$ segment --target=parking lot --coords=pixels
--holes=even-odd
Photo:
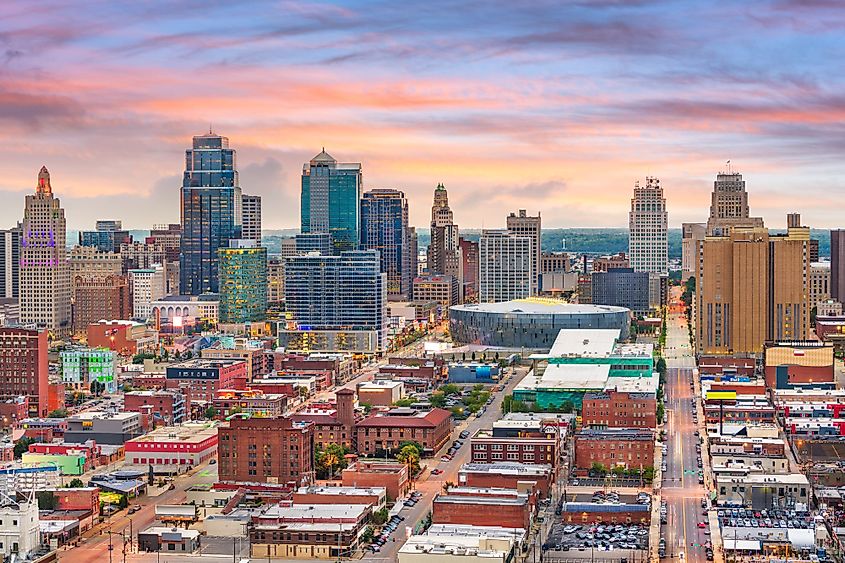
[[[790,510],[773,509],[756,511],[751,509],[735,508],[724,508],[717,511],[721,527],[775,528],[809,529],[815,526],[813,519],[808,512],[798,512]]]
[[[603,552],[625,550],[646,550],[648,546],[648,526],[635,524],[600,525],[579,525],[557,522],[552,526],[544,546],[544,550],[551,551],[583,551],[588,555],[592,552]]]

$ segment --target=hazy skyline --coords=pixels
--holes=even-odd
[[[211,126],[237,149],[242,190],[264,197],[264,228],[298,228],[301,167],[323,147],[339,161],[362,161],[365,188],[397,188],[407,192],[413,225],[427,226],[434,186],[445,183],[457,223],[465,228],[504,227],[506,214],[519,208],[542,212],[544,227],[625,227],[634,180],[657,175],[665,189],[671,227],[706,219],[713,180],[728,158],[746,179],[752,214],[764,216],[768,227],[783,228],[787,211],[800,211],[805,224],[820,228],[840,226],[838,199],[845,191],[842,156],[845,109],[840,62],[845,56],[845,11],[832,0],[785,0],[756,3],[613,0],[569,2],[496,3],[436,0],[408,7],[394,2],[323,3],[246,1],[127,2],[122,0],[78,2],[8,0],[0,5],[0,167],[0,227],[10,227],[23,216],[23,195],[33,191],[40,166],[50,168],[54,190],[66,209],[69,229],[93,228],[95,218],[121,219],[127,228],[138,229],[179,220],[179,189],[186,147]]]

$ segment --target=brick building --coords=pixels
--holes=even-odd
[[[41,332],[31,330],[2,327],[0,331],[0,398],[9,399],[27,395],[29,403],[30,416],[46,416],[49,399],[48,364],[48,334],[46,330]]]
[[[141,413],[142,417],[147,416],[147,428],[163,425],[176,425],[184,422],[190,409],[185,397],[182,393],[164,390],[149,390],[147,391],[132,391],[124,394],[124,411]]]
[[[801,342],[767,342],[764,351],[764,373],[767,387],[773,389],[805,385],[834,384],[834,347],[831,343],[815,341],[803,341]]]
[[[291,415],[291,421],[313,424],[315,446],[323,448],[330,444],[335,444],[347,447],[353,451],[355,447],[355,426],[357,419],[354,407],[355,399],[355,392],[350,389],[340,389],[336,394],[336,410],[303,410]]]
[[[21,396],[10,398],[0,401],[0,429],[8,429],[16,427],[23,420],[29,417],[29,398],[25,394]]]
[[[185,393],[190,402],[201,401],[212,402],[220,389],[244,389],[247,376],[247,363],[241,360],[227,359],[205,359],[199,358],[167,366],[166,372],[167,384],[167,389],[180,389]]]
[[[755,371],[755,360],[747,358],[737,358],[729,356],[702,356],[699,361],[699,371],[701,375],[728,375],[753,376]]]
[[[222,420],[231,415],[241,413],[251,416],[266,418],[277,418],[285,414],[288,402],[288,396],[281,394],[268,394],[258,390],[239,390],[226,389],[217,391],[217,395],[211,404],[217,412],[217,417]]]
[[[263,348],[237,347],[233,349],[221,348],[205,348],[200,353],[201,357],[207,359],[227,359],[242,360],[246,363],[247,381],[250,382],[263,376],[268,373],[268,356]]]
[[[158,340],[158,332],[142,324],[131,321],[121,320],[110,320],[90,323],[87,328],[87,341],[89,346],[93,348],[108,348],[122,356],[129,357],[139,353],[153,353],[157,350]]]
[[[538,434],[525,435],[516,437],[506,436],[494,436],[492,431],[482,429],[470,438],[471,456],[472,464],[489,463],[498,463],[503,461],[527,464],[546,464],[556,467],[559,460],[559,440],[556,434],[547,436]]]
[[[355,426],[357,452],[364,455],[372,455],[385,450],[397,450],[402,442],[415,441],[422,445],[426,453],[430,455],[435,453],[450,440],[452,428],[452,413],[444,409],[436,409],[423,413],[419,413],[410,409],[394,409],[385,413],[372,416],[358,422]]]
[[[216,427],[201,423],[188,423],[181,426],[164,427],[125,442],[125,455],[127,463],[139,465],[152,465],[167,472],[176,471],[178,466],[196,466],[215,457],[218,451],[218,431]]]
[[[129,295],[129,282],[126,276],[117,274],[107,275],[75,275],[72,281],[73,291],[72,323],[74,333],[85,334],[89,325],[101,319],[123,319],[131,317],[132,307]]]
[[[502,489],[498,489],[499,494],[451,494],[451,490],[445,494],[438,494],[434,499],[432,506],[432,524],[461,524],[479,526],[499,526],[509,528],[529,529],[532,512],[532,507],[528,495]]]
[[[551,465],[541,464],[524,464],[516,462],[500,462],[498,463],[468,463],[462,466],[458,473],[458,484],[462,486],[475,487],[487,487],[515,489],[524,484],[532,484],[540,497],[548,497],[553,480],[553,470]]]
[[[561,517],[564,522],[574,524],[596,524],[600,523],[615,524],[649,524],[651,515],[650,505],[634,503],[619,503],[567,502],[563,504]]]
[[[655,429],[657,425],[656,413],[657,405],[657,400],[655,395],[651,393],[620,392],[612,391],[589,393],[584,395],[582,410],[582,426],[596,428],[644,428]]]
[[[619,466],[629,469],[643,469],[654,466],[654,433],[648,430],[621,428],[599,430],[595,429],[583,430],[575,434],[575,466],[580,469],[590,469],[594,463],[598,463],[608,468]]]
[[[289,484],[293,488],[313,482],[314,427],[311,423],[296,422],[286,416],[281,418],[261,418],[245,419],[237,418],[219,427],[219,476],[221,481],[264,482],[278,484]]]
[[[410,489],[411,484],[407,466],[401,463],[383,460],[364,460],[352,459],[346,469],[342,470],[342,486],[363,487],[372,487],[377,486],[386,488],[388,500],[395,500],[405,495]]]
[[[316,486],[308,486],[297,489],[292,496],[293,503],[306,505],[311,504],[369,504],[375,512],[385,507],[387,502],[387,495],[386,488],[382,486],[373,487],[339,486],[320,487]]]

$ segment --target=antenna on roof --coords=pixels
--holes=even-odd
[[[732,174],[731,161],[729,160],[727,160],[726,165],[727,163],[728,174]]]

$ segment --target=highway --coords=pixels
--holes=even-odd
[[[662,497],[668,504],[667,524],[662,527],[662,536],[666,541],[666,559],[683,560],[695,563],[707,561],[703,546],[710,539],[706,529],[699,528],[699,523],[708,521],[700,503],[705,495],[705,487],[698,482],[697,456],[695,447],[699,440],[694,433],[702,428],[693,423],[694,402],[694,392],[690,385],[695,367],[694,354],[689,344],[686,317],[677,307],[670,307],[667,336],[664,354],[667,364],[667,378],[665,392],[665,406],[667,414],[666,435],[668,452],[664,458],[667,469],[663,476]],[[673,288],[672,300],[677,300],[680,292]]]

